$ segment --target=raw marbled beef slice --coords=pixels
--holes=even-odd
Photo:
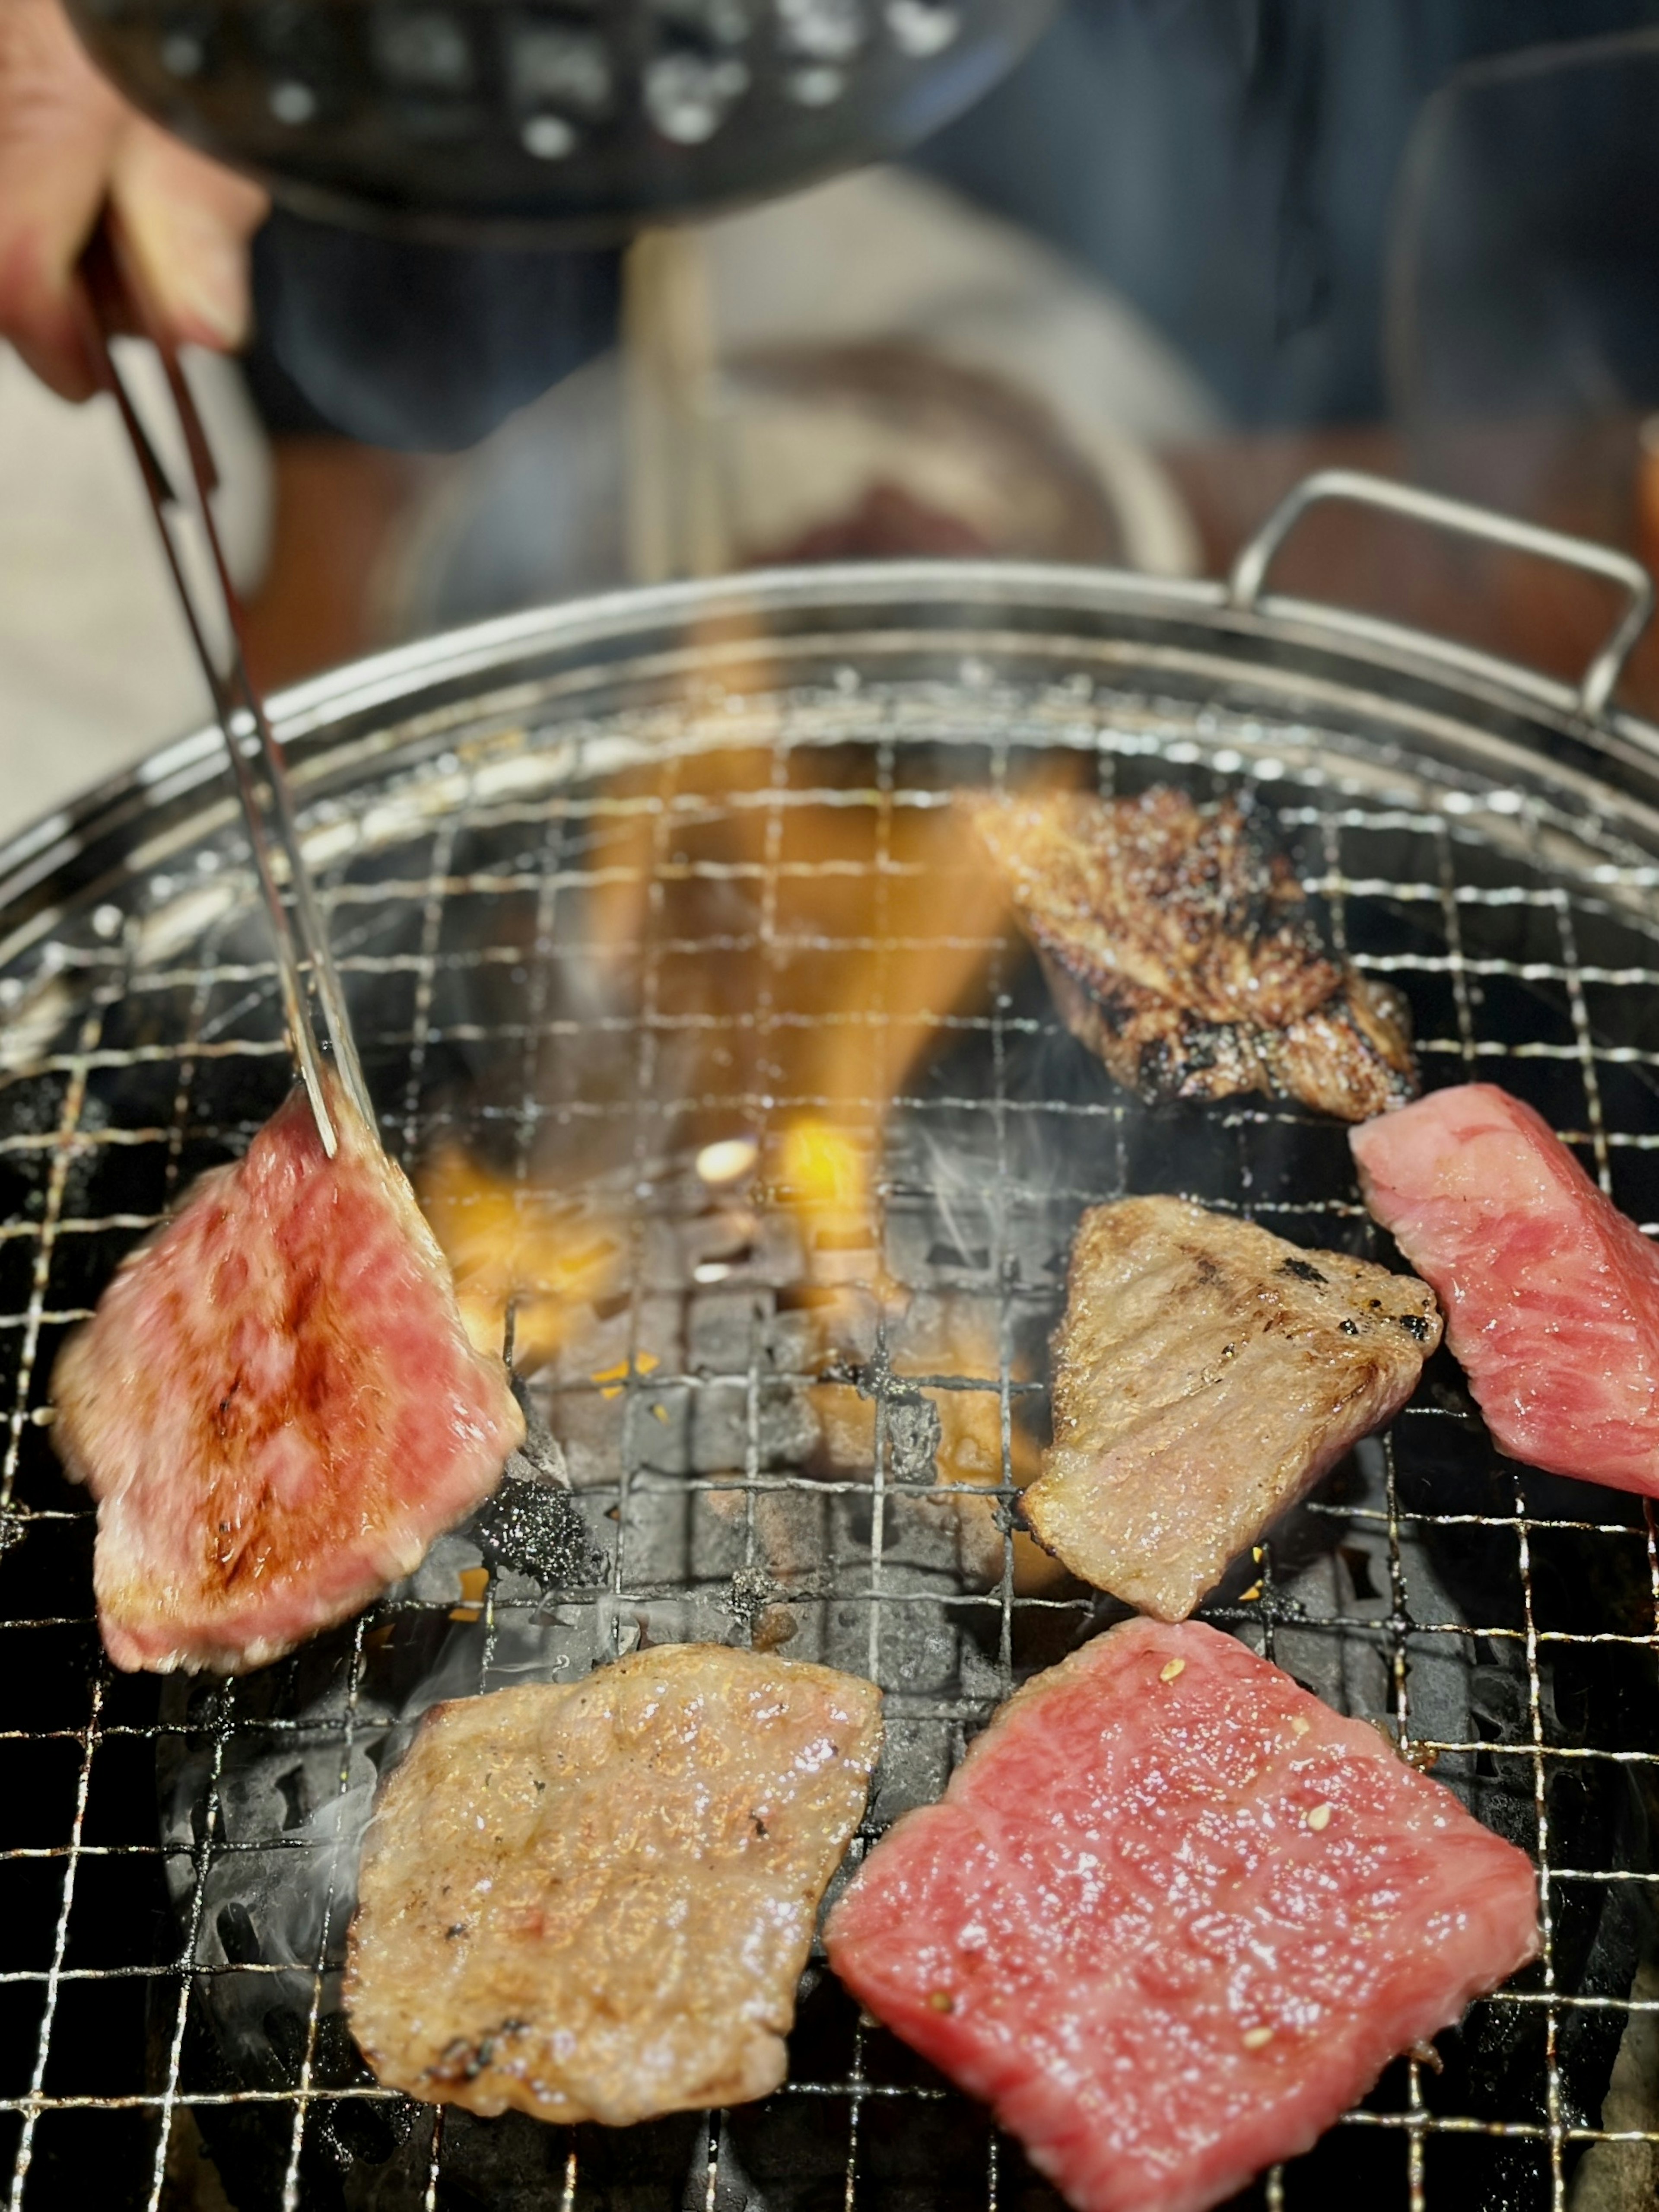
[[[1395,1758],[1371,1726],[1341,1717],[1240,1643],[1201,1625],[1131,1622],[1109,1632],[1016,1694],[974,1745],[940,1803],[904,1815],[873,1851],[825,1928],[830,1964],[869,2010],[965,2088],[985,2099],[1079,2212],[1204,2212],[1269,2164],[1306,2150],[1401,2050],[1457,2021],[1473,1995],[1492,1989],[1535,1953],[1534,1876],[1526,1856],[1473,1820],[1448,1790]]]
[[[1351,1133],[1366,1205],[1437,1294],[1444,1311],[1447,1343],[1463,1367],[1494,1439],[1505,1452],[1549,1471],[1659,1496],[1659,1251],[1618,1211],[1534,1109],[1492,1085],[1447,1088]]]
[[[476,1352],[464,1332],[447,1266],[404,1178],[331,1079],[330,1105],[341,1139],[335,1159],[325,1158],[304,1092],[297,1087],[238,1163],[202,1176],[175,1218],[125,1261],[88,1322],[65,1344],[53,1375],[56,1444],[68,1470],[99,1499],[94,1582],[105,1644],[119,1668],[235,1672],[270,1662],[308,1636],[349,1616],[420,1562],[434,1539],[489,1495],[524,1426],[501,1360]]]

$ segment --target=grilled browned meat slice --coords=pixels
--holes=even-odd
[[[334,1159],[325,1157],[303,1092],[296,1089],[238,1164],[204,1176],[175,1218],[125,1261],[89,1322],[66,1344],[53,1374],[57,1446],[70,1474],[89,1485],[100,1504],[94,1583],[108,1654],[122,1668],[240,1670],[267,1662],[318,1630],[346,1618],[419,1563],[433,1540],[492,1492],[525,1424],[500,1358],[475,1352],[464,1330],[447,1266],[402,1175],[331,1080],[329,1102],[341,1139]]]
[[[1201,809],[1181,791],[1158,786],[1135,799],[1113,801],[1066,790],[1020,799],[981,793],[967,801],[978,833],[1008,882],[1021,924],[1036,949],[1063,1019],[1121,1083],[1152,1103],[1258,1091],[1291,1096],[1342,1119],[1361,1121],[1416,1095],[1406,1005],[1397,994],[1326,956],[1303,909],[1303,895],[1284,854],[1268,853],[1234,800]]]
[[[1038,1481],[1024,1494],[1024,1512],[1041,1540],[1079,1576],[1163,1620],[1183,1619],[1234,1559],[1358,1438],[1389,1419],[1407,1398],[1442,1330],[1434,1296],[1420,1281],[1340,1254],[1301,1249],[1250,1224],[1170,1197],[1145,1197],[1095,1208],[1084,1216],[1073,1251],[1052,1387],[1054,1439]]]
[[[806,1961],[820,1899],[863,1811],[880,1740],[880,1693],[872,1683],[824,1668],[720,1645],[669,1645],[632,1655],[574,1685],[528,1685],[437,1708],[387,1786],[365,1842],[346,1993],[355,2035],[380,2081],[419,2097],[494,2116],[514,2106],[544,2120],[624,2125],[659,2112],[728,2105],[767,2094],[783,2080],[797,1980]]]

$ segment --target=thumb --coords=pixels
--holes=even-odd
[[[262,189],[194,152],[141,118],[132,114],[117,140],[110,187],[130,244],[138,258],[153,304],[177,342],[198,343],[221,351],[236,349],[247,337],[250,316],[248,240],[267,212],[268,201]]]

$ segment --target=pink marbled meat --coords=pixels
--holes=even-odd
[[[975,1743],[939,1803],[904,1815],[876,1849],[830,1917],[824,1937],[833,1967],[869,2010],[995,2112],[1079,2212],[1199,2212],[1234,2193],[1260,2168],[1307,2149],[1403,2048],[1447,2027],[1538,1949],[1534,1874],[1524,1855],[1479,1826],[1446,1790],[1395,1759],[1370,1725],[1342,1718],[1241,1644],[1200,1624],[1133,1621],[1109,1632],[1017,1693]]]
[[[1495,1441],[1511,1455],[1549,1471],[1659,1496],[1659,1252],[1606,1197],[1535,1111],[1492,1085],[1445,1089],[1351,1133],[1366,1206],[1437,1293],[1444,1314],[1446,1342],[1462,1365]]]
[[[204,1175],[176,1218],[123,1263],[90,1321],[65,1344],[53,1375],[58,1449],[70,1475],[88,1484],[100,1503],[94,1577],[104,1643],[122,1668],[240,1670],[266,1663],[316,1631],[346,1618],[418,1563],[434,1539],[489,1494],[524,1425],[501,1361],[475,1352],[463,1330],[447,1266],[403,1176],[333,1084],[330,1099],[341,1143],[332,1163],[325,1156],[303,1092],[296,1089],[237,1164]]]

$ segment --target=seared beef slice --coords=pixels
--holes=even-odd
[[[1008,884],[1023,929],[1036,948],[1062,1018],[1120,1082],[1148,1101],[1218,1098],[1254,1091],[1288,1096],[1341,1119],[1361,1121],[1416,1094],[1406,1005],[1397,994],[1327,955],[1304,913],[1303,894],[1285,854],[1270,851],[1235,800],[1201,809],[1181,791],[1158,786],[1135,799],[1112,801],[1071,790],[1018,798],[979,793],[965,801],[977,833]]]
[[[356,2036],[381,2081],[414,2095],[492,2116],[514,2106],[544,2120],[624,2125],[668,2111],[726,2106],[766,2094],[782,2081],[798,1978],[806,1962],[820,1899],[861,1815],[880,1740],[880,1693],[872,1683],[826,1668],[723,1646],[672,1644],[634,1654],[575,1683],[526,1685],[436,1708],[386,1789],[365,1844],[346,1995]]]
[[[1409,1395],[1442,1328],[1433,1294],[1420,1281],[1340,1254],[1301,1249],[1252,1224],[1170,1197],[1142,1197],[1085,1213],[1073,1252],[1066,1316],[1055,1339],[1052,1445],[1023,1508],[1038,1538],[1081,1577],[1166,1621],[1184,1618],[1235,1558],[1358,1438],[1391,1417]]]

